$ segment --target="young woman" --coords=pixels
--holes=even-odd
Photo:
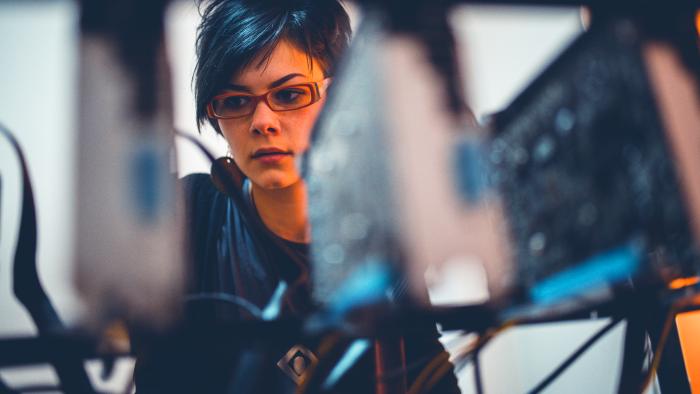
[[[200,124],[207,122],[228,142],[232,159],[246,178],[243,186],[244,206],[216,188],[208,174],[189,175],[183,181],[186,193],[191,275],[186,317],[175,332],[136,342],[139,356],[135,376],[138,393],[163,392],[253,392],[260,393],[293,392],[296,383],[314,357],[307,352],[314,347],[312,343],[300,344],[296,337],[265,344],[265,358],[251,363],[236,341],[236,332],[223,332],[219,322],[250,318],[270,300],[280,281],[303,285],[291,287],[283,306],[283,314],[303,315],[312,309],[308,289],[308,245],[310,237],[305,185],[298,171],[300,157],[308,149],[311,130],[324,103],[335,65],[349,42],[351,33],[348,17],[338,0],[213,0],[204,5],[197,43],[198,62],[195,76],[197,115]],[[372,392],[374,385],[374,368],[370,357],[365,357],[340,384],[337,392],[357,393]],[[408,360],[420,360],[412,371],[416,372],[442,351],[433,328],[426,337],[406,342]],[[458,392],[454,376],[450,374],[438,388],[439,392]],[[254,306],[241,309],[241,299]],[[237,306],[225,300],[238,299]]]

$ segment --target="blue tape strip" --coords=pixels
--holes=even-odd
[[[369,340],[365,339],[360,339],[354,341],[340,360],[333,369],[324,383],[322,388],[325,390],[329,390],[334,387],[336,383],[340,380],[351,367],[355,365],[362,355],[369,349],[371,344]]]
[[[391,275],[389,270],[386,265],[379,262],[368,262],[358,267],[340,287],[335,295],[330,302],[329,309],[338,315],[342,315],[352,309],[357,307],[374,303],[387,298],[387,290],[391,285]]]
[[[637,245],[632,243],[601,254],[597,255],[572,268],[557,274],[540,282],[531,289],[531,297],[535,303],[544,304],[550,304],[560,300],[595,288],[599,288],[605,285],[623,280],[634,274],[640,265],[641,257],[641,248]]]
[[[164,162],[162,148],[156,145],[154,141],[145,140],[131,152],[128,184],[131,194],[131,205],[140,221],[145,224],[151,224],[157,221],[165,210],[166,200],[164,178],[167,173],[167,168]]]

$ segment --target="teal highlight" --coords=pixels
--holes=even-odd
[[[634,274],[638,270],[641,260],[641,248],[633,242],[626,245],[595,256],[572,268],[556,274],[542,281],[531,289],[530,295],[534,302],[540,304],[550,304],[594,288],[599,288],[605,285],[623,280]]]

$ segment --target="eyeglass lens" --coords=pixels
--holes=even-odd
[[[314,98],[312,93],[311,86],[303,85],[298,85],[276,89],[268,92],[266,96],[268,104],[273,111],[282,111],[298,109],[311,104]],[[237,117],[249,115],[254,112],[257,102],[254,96],[241,94],[239,95],[232,95],[213,100],[212,105],[215,115],[223,117]]]

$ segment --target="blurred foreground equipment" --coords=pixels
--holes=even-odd
[[[424,271],[454,258],[479,258],[487,274],[492,306],[505,322],[562,320],[604,305],[612,305],[605,313],[628,322],[620,392],[639,392],[656,370],[677,309],[678,294],[666,288],[672,280],[699,274],[698,249],[700,242],[700,84],[700,56],[694,20],[699,2],[590,2],[594,23],[504,111],[481,129],[468,122],[468,112],[457,104],[459,77],[446,66],[455,58],[436,56],[436,16],[461,0],[436,3],[366,0],[366,15],[317,126],[308,172],[313,239],[314,298],[333,311],[344,283],[379,272],[377,264],[400,277],[407,274],[415,299],[425,300]],[[681,369],[661,371],[666,389],[675,392],[688,392],[687,379]],[[643,347],[648,332],[656,352],[642,385]],[[544,389],[568,364],[535,390]],[[564,0],[533,3],[573,4]],[[392,293],[377,300],[388,304]],[[595,339],[572,358],[578,357]]]
[[[679,51],[653,34],[642,22],[624,18],[612,18],[597,21],[504,111],[494,118],[495,135],[490,145],[489,162],[493,167],[492,176],[503,197],[516,251],[517,285],[527,292],[527,301],[548,304],[565,298],[607,289],[607,285],[638,277],[642,280],[668,282],[675,277],[693,275],[697,272],[697,224],[700,218],[700,169],[697,132],[700,128],[700,107],[697,94],[697,81],[682,64]]]
[[[98,0],[81,1],[80,112],[77,209],[77,283],[87,303],[89,319],[95,324],[103,324],[117,318],[127,318],[148,325],[163,326],[177,309],[184,278],[182,233],[178,211],[180,200],[175,187],[175,176],[171,174],[173,135],[170,77],[163,39],[163,21],[167,0],[117,2]]]
[[[697,4],[689,1],[666,5],[652,1],[633,8],[629,3],[610,5],[592,1],[593,25],[484,130],[468,124],[468,112],[460,107],[454,87],[461,78],[444,64],[454,64],[454,56],[436,56],[437,16],[458,0],[429,6],[418,1],[402,3],[366,1],[368,13],[334,86],[326,111],[318,123],[308,173],[312,211],[315,293],[317,301],[327,301],[342,281],[367,263],[380,261],[399,271],[409,271],[415,293],[421,299],[424,268],[458,257],[479,257],[487,274],[492,298],[504,304],[549,306],[583,296],[601,299],[612,296],[611,289],[634,278],[637,286],[654,286],[697,272],[697,246],[700,217],[700,184],[696,130],[700,130],[697,80],[700,64],[694,20]]]
[[[2,339],[0,363],[3,367],[50,363],[58,374],[59,386],[47,388],[68,393],[88,393],[96,392],[85,370],[85,359],[104,358],[104,376],[110,375],[116,357],[127,355],[128,350],[106,349],[97,337],[100,330],[115,319],[124,318],[141,325],[161,327],[173,318],[179,302],[183,279],[181,228],[176,210],[179,202],[170,168],[173,139],[169,79],[163,44],[163,17],[167,0],[144,3],[132,1],[118,3],[96,0],[81,1],[80,120],[77,199],[77,253],[76,280],[87,304],[86,319],[92,331],[86,334],[64,324],[42,286],[36,265],[37,233],[33,194],[27,168],[20,148],[8,130],[1,130],[11,141],[21,163],[23,186],[22,215],[13,270],[13,288],[18,300],[28,311],[38,331],[39,337]],[[45,391],[47,387],[11,387],[0,379],[0,392]]]

